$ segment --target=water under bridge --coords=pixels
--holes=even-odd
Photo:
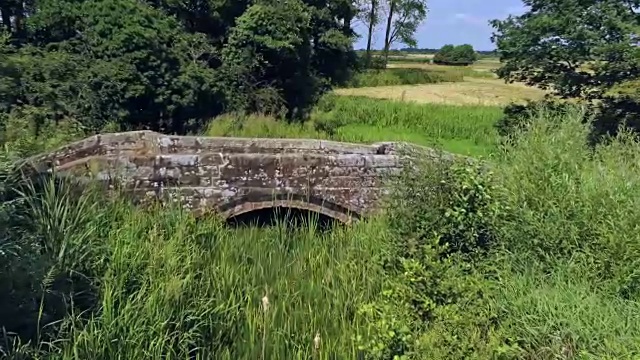
[[[347,223],[373,213],[380,208],[381,200],[387,190],[387,175],[398,173],[403,163],[400,149],[409,144],[388,142],[367,145],[308,139],[241,138],[167,135],[149,131],[128,132],[96,135],[25,160],[39,172],[52,172],[84,179],[94,179],[131,192],[136,200],[159,199],[178,202],[192,211],[214,211],[228,219],[259,210],[281,207],[314,212]],[[420,147],[424,156],[439,157],[443,155],[430,149]]]

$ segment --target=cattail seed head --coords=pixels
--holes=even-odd
[[[269,304],[269,299],[267,295],[265,295],[262,299],[262,309],[264,313],[267,313],[269,309],[270,303]]]
[[[318,332],[316,332],[313,342],[314,344],[314,350],[317,351],[318,351],[320,347],[321,341],[320,333]]]

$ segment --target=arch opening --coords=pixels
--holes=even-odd
[[[273,206],[254,209],[227,217],[226,224],[231,227],[238,228],[254,226],[261,227],[271,227],[279,225],[283,225],[289,228],[306,228],[310,226],[319,231],[328,231],[344,223],[340,220],[323,213],[303,208],[284,206]]]

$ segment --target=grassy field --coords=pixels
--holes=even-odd
[[[17,359],[412,359],[420,360],[449,359],[640,359],[640,234],[637,229],[640,218],[640,144],[636,138],[624,134],[594,149],[589,145],[589,129],[577,111],[555,118],[541,110],[532,126],[509,142],[501,142],[494,127],[506,102],[542,96],[536,90],[487,78],[464,75],[465,82],[421,85],[340,89],[323,97],[306,123],[289,123],[265,116],[229,114],[212,120],[205,133],[212,136],[315,138],[367,143],[393,140],[411,142],[490,160],[490,171],[476,163],[435,164],[420,159],[391,186],[385,214],[353,225],[320,232],[311,221],[295,228],[284,222],[272,227],[232,227],[213,217],[197,218],[174,207],[139,210],[122,197],[109,199],[88,190],[78,197],[71,188],[48,186],[36,195],[29,191],[18,196],[7,191],[16,185],[1,177],[0,196],[0,286],[0,304],[0,358]],[[29,146],[69,141],[71,131],[58,124],[35,138],[17,138],[0,150],[0,170],[6,170],[9,156]],[[455,69],[468,72],[493,66],[490,59],[475,69]]]
[[[352,89],[339,89],[334,92],[340,95],[363,96],[381,99],[389,99],[422,103],[432,103],[454,105],[476,105],[503,106],[513,102],[524,102],[528,99],[534,100],[543,98],[546,92],[519,84],[505,84],[502,80],[488,79],[466,78],[464,82],[412,85],[371,87]]]
[[[287,124],[268,117],[253,116],[243,118],[225,117],[211,123],[206,135],[219,136],[269,137],[319,138],[351,142],[370,143],[380,141],[403,141],[440,148],[444,150],[465,155],[482,156],[490,156],[497,148],[497,136],[494,125],[503,112],[498,106],[482,106],[474,105],[458,106],[438,104],[415,104],[358,97],[334,96],[329,95],[322,101],[312,116],[311,120],[303,124]]]
[[[402,57],[393,57],[394,60],[387,65],[389,74],[382,72],[371,72],[360,81],[358,85],[335,90],[337,95],[362,96],[380,99],[387,99],[423,103],[431,103],[453,105],[504,106],[510,103],[523,103],[529,100],[540,100],[548,93],[542,90],[517,83],[508,84],[498,79],[494,71],[500,65],[498,59],[492,58],[484,58],[469,66],[455,66],[437,65],[422,61],[430,59],[427,55],[415,54],[410,54]],[[405,76],[392,75],[391,71],[400,74],[407,72]],[[416,74],[433,74],[429,76]],[[424,72],[412,74],[417,71]]]
[[[27,343],[14,342],[10,335],[2,344],[2,350],[12,349],[9,358],[58,359],[215,359],[346,358],[386,359],[403,356],[407,359],[636,359],[640,354],[640,295],[636,278],[640,239],[636,228],[640,217],[638,167],[640,144],[630,137],[622,137],[593,151],[588,146],[588,128],[572,113],[561,119],[547,119],[543,113],[532,129],[494,155],[492,173],[479,172],[473,165],[446,165],[418,162],[414,171],[403,176],[390,195],[390,210],[380,218],[327,232],[318,232],[312,223],[303,227],[229,228],[215,218],[199,218],[171,208],[135,209],[125,199],[103,200],[98,193],[86,192],[79,199],[70,195],[70,189],[49,187],[36,198],[27,193],[26,202],[3,203],[2,213],[21,214],[31,225],[27,228],[7,226],[7,235],[20,241],[1,244],[0,292],[12,295],[1,298],[0,317],[9,332],[19,330]],[[361,124],[397,124],[428,129],[415,115],[394,119],[371,119],[370,106],[377,100],[347,99],[325,108],[335,112],[359,103]],[[479,137],[471,122],[433,123],[443,136]]]

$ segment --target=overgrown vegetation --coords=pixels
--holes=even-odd
[[[529,2],[529,13],[495,23],[503,78],[551,88],[563,99],[502,107],[419,104],[324,94],[334,86],[370,86],[462,80],[466,70],[383,69],[386,62],[370,56],[358,59],[352,49],[352,19],[363,18],[376,25],[383,4],[387,7],[386,55],[395,39],[411,42],[418,23],[426,16],[425,1],[284,1],[258,0],[191,3],[124,0],[33,0],[3,2],[0,9],[3,31],[0,52],[0,295],[0,357],[11,359],[289,359],[635,359],[640,357],[640,196],[640,140],[620,123],[637,128],[633,82],[638,75],[635,0]],[[313,224],[233,227],[212,216],[197,217],[175,207],[133,207],[126,195],[107,197],[97,187],[80,190],[67,179],[31,181],[15,175],[14,161],[96,132],[145,128],[174,133],[198,132],[216,136],[307,137],[354,142],[406,141],[472,156],[437,162],[417,151],[405,153],[406,171],[390,179],[384,214],[357,224],[321,232]],[[614,134],[595,143],[593,134]]]
[[[319,234],[313,226],[229,229],[214,218],[197,220],[177,209],[135,209],[123,199],[104,200],[99,193],[86,192],[78,198],[70,195],[70,187],[47,187],[35,196],[29,192],[4,205],[2,251],[1,287],[12,296],[2,298],[3,324],[11,335],[1,348],[13,357],[74,359],[130,357],[209,358],[245,359],[302,356],[386,359],[398,356],[410,359],[497,358],[513,359],[630,358],[640,355],[637,272],[638,245],[637,165],[640,143],[625,133],[594,149],[588,142],[590,130],[577,109],[556,116],[543,111],[496,154],[489,166],[477,161],[432,162],[418,155],[395,182],[385,217]]]
[[[438,71],[434,71],[423,69],[401,68],[391,68],[380,70],[366,70],[355,74],[351,80],[347,83],[345,87],[355,88],[364,87],[425,84],[430,84],[444,82],[460,82],[464,80],[462,73],[458,72]]]
[[[206,134],[215,136],[269,137],[296,138],[317,138],[351,142],[368,143],[383,141],[404,141],[422,145],[438,147],[454,153],[477,156],[489,156],[497,150],[498,135],[494,128],[494,124],[500,117],[502,109],[498,107],[478,106],[461,106],[433,104],[416,104],[366,98],[328,95],[318,104],[309,121],[303,124],[280,122],[271,117],[259,116],[227,116],[219,118],[212,122]]]

